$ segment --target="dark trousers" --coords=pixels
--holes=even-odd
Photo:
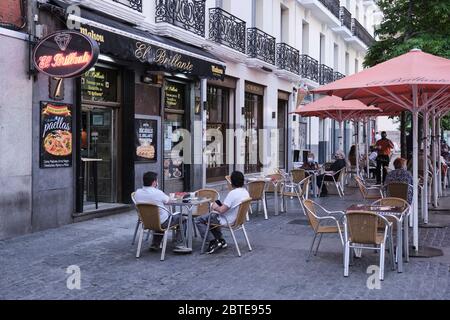
[[[202,217],[197,218],[195,222],[198,230],[202,238],[204,238],[205,234],[208,232],[208,234],[207,240],[210,241],[214,239],[218,240],[223,239],[223,236],[220,227],[218,227],[209,230],[210,232],[207,229],[207,225],[209,216],[211,215],[211,219],[210,222],[211,224],[220,225],[220,222],[218,218],[218,214],[213,212],[213,213],[206,215],[200,216]],[[212,236],[213,234],[214,238]]]
[[[381,184],[382,183],[384,184],[387,173],[387,167],[389,166],[390,160],[389,156],[383,155],[379,155],[377,158],[377,165],[376,174],[377,184]],[[383,179],[381,178],[381,174],[383,171]]]
[[[159,246],[163,238],[163,235],[155,234],[153,234],[153,237],[152,242],[154,246]],[[177,215],[173,216],[171,221],[170,226],[173,226],[180,223],[181,216],[180,215]],[[176,230],[176,243],[180,244],[181,242],[182,244],[182,235],[180,231],[180,230],[179,226]],[[162,229],[167,229],[169,226],[169,219],[162,224],[161,225]],[[183,230],[186,230],[186,222],[184,218],[183,221]]]
[[[322,174],[317,176],[317,184],[318,188],[320,188],[322,184],[322,181],[333,181],[333,178],[329,176],[326,176],[326,177]],[[322,189],[322,193],[325,194],[329,193],[328,192],[326,185],[327,184],[324,184]]]

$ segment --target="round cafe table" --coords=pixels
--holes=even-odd
[[[186,238],[187,242],[186,246],[192,250],[193,234],[193,229],[194,227],[192,222],[193,214],[193,208],[201,205],[206,203],[210,203],[212,199],[206,198],[179,199],[170,199],[166,206],[173,208],[186,208],[188,214],[187,225],[187,236]],[[183,224],[180,224],[181,229]],[[183,230],[180,231],[183,232]]]

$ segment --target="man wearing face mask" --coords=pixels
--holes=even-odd
[[[316,161],[315,163],[315,158],[314,154],[310,152],[308,155],[307,162],[302,165],[301,169],[308,170],[316,170],[318,169],[318,165]]]
[[[387,167],[389,166],[391,153],[394,146],[393,142],[387,138],[387,134],[384,130],[381,134],[381,140],[377,141],[375,147],[378,151],[377,162],[377,184],[381,184],[382,180],[381,175],[383,169],[383,184],[387,174]]]
[[[137,190],[135,194],[135,199],[137,204],[144,204],[149,203],[154,204],[160,207],[164,207],[169,202],[170,198],[162,191],[158,189],[158,175],[153,172],[146,172],[143,177],[143,188]],[[182,245],[182,238],[181,233],[177,228],[176,237],[177,245],[174,250],[174,252],[181,253],[189,253],[191,250]],[[165,210],[160,209],[159,211],[161,227],[164,229],[168,229],[169,215]],[[163,236],[154,234],[151,246],[150,247],[150,251],[158,251],[162,240]],[[171,221],[171,225],[175,225],[180,223],[181,215],[174,215]],[[186,223],[183,220],[183,225]]]

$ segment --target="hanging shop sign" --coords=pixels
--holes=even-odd
[[[135,160],[139,162],[157,162],[157,127],[158,123],[157,120],[135,118],[135,147],[136,151],[135,156]]]
[[[60,104],[48,102],[41,102],[40,117],[40,168],[63,168],[72,166],[72,140],[72,106],[67,104]]]
[[[33,53],[33,59],[35,67],[41,72],[51,77],[58,78],[73,78],[81,75],[96,64],[99,54],[99,47],[97,42],[79,32],[73,31],[59,31],[42,39],[36,46]]]
[[[80,28],[80,33],[98,42],[102,53],[112,55],[122,59],[150,64],[159,70],[168,71],[173,71],[197,76],[223,80],[225,76],[225,66],[208,62],[208,61],[195,57],[164,48],[160,46],[148,43],[143,40],[138,40],[91,26],[82,24]]]

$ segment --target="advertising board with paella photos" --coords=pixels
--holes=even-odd
[[[64,168],[72,166],[73,135],[72,134],[72,106],[67,104],[60,104],[49,102],[41,102],[40,117],[40,168]]]
[[[139,162],[157,162],[157,121],[149,119],[135,119],[135,147],[136,149],[135,160]]]

